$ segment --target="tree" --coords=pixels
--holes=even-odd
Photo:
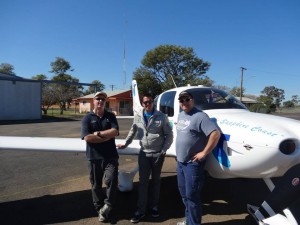
[[[105,85],[100,82],[101,81],[95,80],[91,82],[93,83],[91,84],[96,84],[96,89],[95,86],[91,86],[86,90],[84,94],[86,95],[94,93],[98,91],[101,91],[105,89]]]
[[[50,65],[52,69],[50,72],[55,74],[57,75],[61,74],[62,75],[66,73],[66,71],[71,70],[69,71],[74,71],[74,69],[72,69],[70,63],[63,58],[59,57],[56,57],[56,60],[50,63]]]
[[[10,64],[6,63],[1,63],[0,66],[0,73],[2,73],[12,75],[17,75],[13,72],[14,70],[14,66]]]
[[[239,87],[234,87],[230,90],[230,94],[237,97],[240,97],[241,95],[241,88]],[[242,89],[242,93],[244,93],[245,93],[245,89],[243,87]],[[244,94],[242,96],[243,98],[244,96]]]
[[[230,93],[230,90],[232,90],[228,87],[224,85],[214,85],[215,88],[222,90],[228,93]]]
[[[275,108],[279,108],[281,103],[284,99],[284,90],[277,88],[274,86],[267,86],[261,91],[262,95],[260,95],[257,99],[258,102],[262,103],[268,108],[270,112],[273,112],[277,109]]]
[[[152,95],[153,97],[154,98],[162,92],[161,86],[160,86],[159,82],[154,75],[149,72],[146,68],[142,67],[141,67],[137,69],[133,74],[134,79],[137,81],[139,87],[139,92],[140,96],[142,96],[147,93]]]
[[[274,106],[277,107],[274,104],[272,105],[273,100],[272,97],[268,96],[261,95],[257,98],[257,102],[260,103],[262,103],[264,107],[265,105],[266,109],[266,113],[267,113],[271,112],[271,108],[274,108]]]
[[[291,101],[290,100],[288,101],[283,102],[283,106],[287,108],[294,108],[295,106],[295,104]]]
[[[274,86],[267,86],[260,92],[264,95],[262,96],[266,96],[270,98],[272,102],[270,103],[274,105],[275,105],[276,108],[279,108],[281,103],[285,98],[284,94],[284,90],[277,88]]]
[[[299,99],[298,95],[293,95],[292,98],[292,100],[291,100],[295,106],[297,106],[300,100]]]
[[[50,72],[55,74],[52,79],[53,81],[62,82],[62,84],[53,84],[53,90],[55,93],[56,101],[59,105],[60,109],[60,114],[63,114],[63,111],[66,110],[66,106],[69,106],[71,102],[74,97],[80,96],[81,90],[83,89],[82,86],[77,85],[79,86],[68,84],[63,84],[63,82],[67,82],[78,83],[79,81],[76,77],[72,77],[71,75],[65,73],[69,70],[73,71],[69,62],[64,59],[60,57],[56,57],[56,60],[50,64],[52,68]]]
[[[44,114],[45,115],[46,115],[49,108],[51,106],[55,104],[56,104],[56,95],[55,91],[54,86],[53,84],[45,83],[42,82],[42,106],[41,108]],[[39,74],[37,75],[32,77],[32,79],[37,80],[46,80],[47,78],[47,76],[43,74]]]
[[[141,62],[142,66],[134,72],[135,76],[143,77],[144,76],[152,77],[157,81],[153,84],[159,84],[161,87],[162,91],[164,91],[174,87],[174,81],[176,84],[176,86],[194,85],[198,85],[202,84],[207,85],[212,85],[213,83],[205,74],[208,70],[211,64],[197,57],[192,48],[187,48],[174,45],[160,45],[154,49],[147,52],[143,58]],[[150,87],[154,87],[152,83]]]

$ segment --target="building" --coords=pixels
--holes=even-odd
[[[23,78],[18,76],[8,74],[0,73],[0,97],[1,101],[0,108],[0,120],[24,120],[41,119],[42,116],[41,111],[41,83],[34,80],[28,79]]]
[[[252,105],[257,104],[257,101],[253,99],[246,97],[243,96],[242,99],[241,98],[243,104],[248,108]],[[240,97],[234,97],[239,100],[240,100]]]
[[[116,90],[114,91],[104,91],[106,92],[108,96],[108,100],[106,103],[106,108],[107,110],[112,112],[119,116],[129,116],[133,115],[132,106],[132,94],[131,90],[123,91],[125,90]],[[75,103],[79,108],[79,113],[86,113],[92,110],[93,108],[93,102],[94,94],[90,94],[73,100]]]

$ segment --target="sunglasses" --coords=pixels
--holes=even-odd
[[[183,98],[185,99],[180,99],[179,102],[181,103],[188,102],[192,99],[190,98]]]
[[[96,98],[95,99],[95,100],[99,101],[102,100],[100,101],[105,101],[107,99],[103,98],[98,98],[100,97]]]
[[[151,104],[154,102],[152,101],[147,101],[143,102],[144,105]]]

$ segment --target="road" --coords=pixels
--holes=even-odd
[[[0,156],[0,224],[92,224],[99,224],[91,200],[90,186],[87,174],[87,165],[84,153],[65,153],[26,151],[12,151],[2,150]],[[263,201],[268,191],[262,180],[254,179],[234,179],[220,180],[207,177],[206,183],[202,193],[203,199],[203,224],[210,225],[249,225],[254,224],[246,209],[246,204],[249,203],[257,205]],[[175,224],[184,219],[184,209],[177,188],[175,162],[174,158],[167,158],[162,171],[161,195],[160,204],[160,217],[156,219],[147,216],[140,225],[159,224],[167,225]],[[47,121],[34,121],[14,123],[9,123],[4,121],[0,122],[0,135],[22,136],[57,137],[79,137],[80,131],[80,120],[49,120]],[[113,220],[110,224],[128,225],[136,206],[138,179],[138,174],[134,179],[134,187],[133,191],[126,193],[119,192],[116,206],[112,212]],[[137,156],[120,156],[120,169],[130,169],[137,165]],[[119,119],[120,129],[120,138],[125,138],[132,121],[131,119]],[[295,117],[300,120],[300,115]]]

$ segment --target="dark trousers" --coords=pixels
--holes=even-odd
[[[138,204],[137,202],[138,209],[138,213],[145,214],[146,209],[147,205],[148,193],[149,178],[151,173],[151,190],[149,198],[149,204],[150,208],[158,207],[159,198],[160,190],[160,177],[161,171],[165,157],[165,155],[161,153],[147,153],[140,151],[138,159],[139,169],[139,187]]]
[[[93,160],[89,161],[88,165],[89,171],[89,179],[90,179],[93,203],[97,212],[99,212],[100,208],[104,205],[104,203],[112,207],[115,202],[117,193],[118,179],[118,159],[101,159],[97,160]],[[104,177],[104,182],[106,186],[106,194],[102,189],[102,185],[103,179]]]
[[[177,162],[177,174],[178,186],[181,197],[185,206],[185,212],[186,220],[188,225],[201,225],[202,214],[201,199],[201,192],[204,182],[204,170],[205,160],[200,162],[195,162],[185,163]]]

